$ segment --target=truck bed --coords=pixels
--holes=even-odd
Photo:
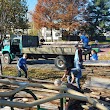
[[[75,48],[72,46],[64,46],[66,47],[62,46],[64,47],[60,46],[62,47],[57,46],[53,46],[48,45],[48,46],[34,47],[28,47],[22,48],[22,53],[35,54],[53,54],[66,55],[74,55],[75,51]]]
[[[44,44],[37,47],[23,47],[22,49],[22,53],[35,54],[43,54],[58,55],[74,55],[75,53],[75,45],[79,43],[77,42],[79,41],[65,41],[61,42],[44,42]],[[85,50],[87,51],[83,50],[83,54],[85,55],[89,54],[91,50]],[[78,44],[80,45],[80,47],[82,47],[82,43]]]

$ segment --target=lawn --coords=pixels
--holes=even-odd
[[[39,79],[43,80],[41,79],[46,80],[47,79],[52,80],[57,78],[61,78],[64,72],[65,71],[56,71],[52,69],[37,69],[39,68],[35,69],[37,68],[32,68],[30,67],[28,71],[28,77],[33,78]],[[11,66],[4,66],[2,71],[4,71],[2,73],[4,74],[2,75],[11,76],[15,76],[16,78],[17,74],[17,69],[15,67]],[[22,77],[24,77],[24,73],[22,71]]]

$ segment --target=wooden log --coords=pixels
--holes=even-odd
[[[19,102],[12,102],[6,101],[1,99],[0,101],[1,101],[0,105],[5,105],[13,107],[24,108],[30,107],[41,104],[51,101],[56,100],[62,98],[69,97],[67,98],[72,98],[78,100],[86,101],[93,105],[95,107],[96,107],[101,110],[108,110],[106,107],[99,103],[95,100],[90,98],[90,97],[85,96],[85,95],[74,90],[68,88],[64,86],[61,86],[57,87],[53,85],[43,84],[36,84],[38,83],[34,84],[28,83],[28,86],[35,87],[43,88],[52,89],[60,91],[64,91],[68,93],[60,93],[56,95],[46,98],[42,99],[40,99],[31,103],[23,103],[23,104]],[[5,83],[16,85],[23,85],[21,84],[19,83],[21,82],[12,81],[6,80],[8,81],[4,80],[1,79],[0,82]]]
[[[47,80],[42,80],[31,78],[27,79],[27,78],[18,77],[10,76],[0,75],[0,78],[3,79],[5,78],[13,80],[23,81],[27,81],[37,83],[46,83],[53,84],[55,82]]]
[[[82,63],[84,64],[82,65],[87,66],[103,66],[101,67],[105,66],[109,66],[110,68],[110,61],[90,61],[88,60]]]
[[[91,76],[89,81],[88,79],[84,85],[82,86],[88,88],[88,87],[91,88],[98,88],[96,89],[100,88],[110,90],[110,79],[108,78],[95,77]]]
[[[73,98],[77,100],[82,100],[87,101],[92,104],[96,107],[101,110],[108,110],[108,108],[107,108],[101,104],[94,100],[86,97],[81,97],[80,95],[80,97],[75,95],[66,93],[62,93],[62,94],[55,95],[47,98],[41,99],[38,100],[33,102],[27,103],[14,102],[10,101],[2,100],[1,101],[0,105],[5,105],[6,106],[7,105],[8,106],[21,108],[25,108],[34,106],[48,102],[50,102],[50,101],[62,98],[66,97]]]
[[[20,91],[26,88],[27,86],[27,84],[24,85],[19,87],[14,90],[13,90],[10,92],[11,91],[7,92],[0,92],[0,97],[7,97],[11,96]]]

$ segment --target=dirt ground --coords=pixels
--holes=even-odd
[[[103,48],[99,49],[101,50],[98,54],[99,60],[110,60],[110,48]]]
[[[51,80],[58,78],[61,78],[64,72],[59,70],[54,66],[54,62],[50,60],[51,61],[45,62],[47,61],[34,61],[36,62],[28,65],[29,67],[29,73],[30,77],[31,77],[38,79],[36,78],[40,79]],[[81,84],[83,85],[86,81],[88,79],[91,77],[95,76],[101,78],[110,78],[110,67],[86,67],[84,71],[83,69],[83,79],[81,79]],[[93,98],[97,99],[103,103],[101,104],[104,104],[110,107],[110,96],[108,91],[110,91],[110,90],[104,89],[103,90],[96,88],[93,87],[90,92],[86,93],[86,95],[88,95]],[[98,54],[99,60],[110,60],[110,48],[100,48],[101,51]],[[9,73],[7,73],[4,75],[8,74],[9,76],[11,72],[12,74],[12,68],[13,70],[14,75],[13,73],[14,77],[15,76],[16,70],[16,63],[12,63],[14,64],[8,65],[8,67],[4,67],[4,71],[8,69],[9,69]],[[87,89],[84,91],[87,92]],[[102,102],[103,100],[104,102],[104,103]],[[2,109],[5,110],[5,109],[6,108]],[[8,110],[7,107],[6,110]],[[0,110],[2,110],[1,108]],[[95,108],[94,110],[96,110]]]

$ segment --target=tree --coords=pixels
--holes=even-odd
[[[27,22],[27,20],[26,15],[28,10],[26,4],[26,0],[0,0],[0,30],[2,30],[2,33],[11,32],[12,28],[13,30],[15,29],[19,29],[17,28],[21,29],[24,29],[28,27]]]
[[[58,28],[63,28],[67,29],[72,30],[78,27],[79,25],[78,20],[77,22],[76,16],[78,15],[79,11],[79,6],[84,3],[82,2],[85,0],[38,0],[38,4],[36,6],[35,10],[33,14],[33,19],[35,23],[36,28],[46,27],[51,29],[52,30],[52,28],[56,29],[54,28],[60,29]],[[51,32],[51,37],[52,35],[52,31]],[[52,40],[53,42],[53,39]]]
[[[89,2],[87,8],[84,14],[84,16],[85,20],[88,25],[86,29],[87,31],[88,33],[89,31],[89,35],[94,36],[97,34],[103,33],[104,31],[110,29],[109,26],[110,28],[110,22],[109,24],[110,18],[110,0],[92,0],[90,1]]]

